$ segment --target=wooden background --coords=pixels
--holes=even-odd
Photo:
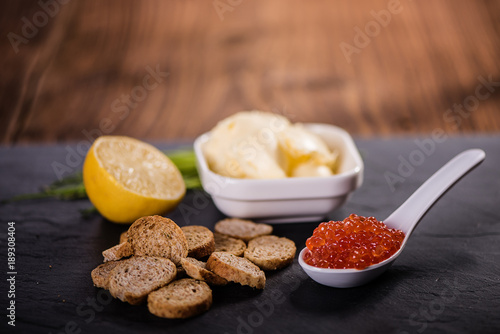
[[[175,1],[73,0],[61,5],[54,0],[44,0],[52,5],[45,9],[36,1],[3,1],[0,5],[0,69],[0,143],[7,144],[84,140],[102,134],[121,134],[154,140],[191,139],[214,126],[219,119],[241,110],[258,109],[283,113],[294,121],[325,122],[338,125],[359,136],[414,134],[427,134],[438,128],[452,134],[477,132],[498,133],[500,129],[500,84],[483,100],[473,100],[480,77],[500,82],[500,1],[422,1],[400,0],[401,12],[392,15],[389,23],[377,31],[371,11],[387,10],[392,0],[334,1],[220,0],[220,16],[212,1],[179,0]],[[342,42],[355,46],[355,28],[373,27],[372,38],[347,60],[340,47]],[[472,103],[471,112],[455,113],[446,111],[465,102]],[[158,68],[162,76],[156,85],[148,76],[148,69]],[[36,32],[25,27],[37,23]],[[14,35],[18,42],[10,43]]]

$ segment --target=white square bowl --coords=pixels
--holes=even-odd
[[[293,177],[281,179],[239,179],[219,175],[211,171],[208,166],[202,150],[204,144],[210,136],[210,132],[201,135],[194,141],[194,148],[197,159],[197,167],[204,190],[211,195],[215,205],[221,212],[230,217],[246,218],[273,223],[320,221],[329,214],[328,213],[344,204],[351,193],[362,184],[364,165],[352,138],[346,131],[338,127],[326,124],[306,123],[305,127],[322,138],[329,147],[340,151],[340,163],[336,175],[325,177]]]

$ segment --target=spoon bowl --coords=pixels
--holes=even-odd
[[[374,264],[362,270],[354,269],[331,269],[315,267],[304,262],[304,253],[308,251],[307,247],[300,252],[298,260],[300,265],[303,269],[312,279],[321,284],[332,287],[343,288],[356,287],[367,283],[375,278],[387,270],[402,252],[409,238],[422,217],[435,202],[454,184],[468,172],[483,161],[485,157],[485,152],[479,149],[470,149],[459,154],[442,167],[425,182],[397,209],[383,222],[390,228],[402,230],[406,235],[398,251],[389,258],[379,263]]]

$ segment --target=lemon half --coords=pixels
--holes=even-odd
[[[88,198],[102,215],[109,220],[118,223],[131,223],[141,217],[149,215],[162,214],[175,208],[184,197],[186,189],[181,173],[171,160],[164,154],[150,144],[125,136],[101,136],[94,142],[86,156],[83,168],[83,179]]]

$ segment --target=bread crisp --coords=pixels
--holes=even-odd
[[[295,244],[292,240],[282,237],[281,238],[273,235],[264,236],[258,237],[249,241],[248,246],[244,253],[244,257],[248,259],[264,270],[274,270],[283,268],[292,263],[295,256],[296,250]]]
[[[227,252],[233,254],[237,256],[242,256],[246,248],[246,245],[244,241],[240,239],[233,238],[229,236],[220,233],[214,232],[215,245],[215,249],[214,251],[218,252],[222,251]]]
[[[128,231],[125,231],[121,233],[120,236],[119,243],[122,243],[128,241]]]
[[[260,289],[264,289],[266,280],[264,272],[257,266],[247,259],[225,252],[214,252],[208,259],[206,267],[213,272],[229,281],[240,283],[242,285],[248,285]]]
[[[180,227],[170,219],[155,215],[156,216],[148,216],[140,218],[131,225],[128,231],[128,242],[132,247],[134,255],[139,256],[154,256],[167,258],[171,260],[176,264],[180,264],[181,258],[187,257],[188,251],[187,241]]]
[[[121,261],[116,267],[112,269],[109,275],[109,279],[107,285],[112,296],[130,304],[135,305],[142,303],[146,298],[149,293],[171,282],[176,276],[176,267],[174,263],[168,259],[160,257],[145,257],[135,256],[128,259]]]
[[[176,278],[174,279],[178,280],[184,278],[188,277],[187,276],[186,270],[181,266],[183,265],[177,265],[176,269],[177,271]],[[182,260],[181,261],[182,263]]]
[[[229,218],[222,220],[215,224],[215,231],[235,238],[241,239],[247,242],[252,239],[262,235],[266,235],[271,234],[273,229],[271,225],[256,223],[252,221],[235,218]]]
[[[91,275],[94,285],[95,286],[101,288],[107,289],[110,272],[121,262],[119,261],[110,261],[102,264],[97,267],[93,270],[92,269]]]
[[[198,315],[208,310],[212,304],[212,291],[208,285],[218,286],[233,282],[259,289],[265,289],[266,277],[263,270],[274,270],[282,268],[292,263],[296,253],[296,247],[293,241],[272,235],[272,226],[238,218],[227,218],[216,223],[214,233],[203,226],[188,226],[180,227],[170,219],[155,215],[139,218],[128,229],[120,235],[120,244],[103,251],[104,263],[92,270],[91,276],[95,286],[109,290],[112,296],[133,305],[139,304],[147,299],[149,312],[157,316],[167,318],[186,318]],[[209,257],[206,263],[199,259]]]
[[[104,262],[120,260],[121,259],[133,255],[133,251],[131,245],[127,242],[123,242],[119,244],[102,252],[104,258]]]
[[[183,267],[187,275],[195,279],[201,280],[206,282],[210,285],[215,285],[220,286],[225,285],[229,282],[227,280],[212,272],[206,269],[206,263],[193,258],[188,257],[181,260],[182,267]]]
[[[208,310],[212,304],[212,292],[210,288],[205,282],[193,279],[183,279],[174,282],[165,287],[151,293],[148,297],[148,308],[151,313],[159,317],[170,318],[188,318],[202,313]]]
[[[215,250],[215,246],[214,235],[209,229],[203,226],[192,225],[190,226],[185,226],[181,227],[181,231],[182,230],[187,240],[188,248],[188,256],[196,259],[200,259],[209,255]]]

